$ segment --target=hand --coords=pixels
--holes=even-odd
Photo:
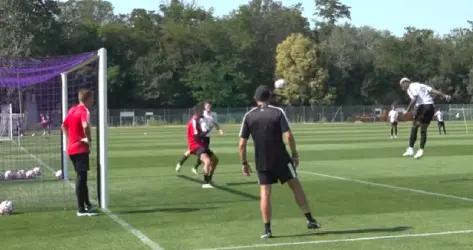
[[[409,112],[407,110],[403,110],[402,113],[404,115],[405,115]]]
[[[449,95],[445,95],[444,97],[446,102],[450,102],[451,100],[451,96]]]
[[[295,168],[297,168],[299,165],[299,157],[297,154],[292,156],[292,161]]]
[[[224,135],[224,131],[221,129],[219,130],[218,131],[220,135]]]
[[[251,166],[246,162],[242,164],[242,171],[244,176],[250,176],[252,172]]]
[[[83,137],[80,141],[84,143],[89,144],[89,140],[86,136],[84,139]]]

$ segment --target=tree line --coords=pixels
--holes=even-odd
[[[308,19],[302,15],[302,4],[287,6],[276,0],[252,0],[222,17],[215,16],[212,9],[205,9],[190,1],[171,0],[164,4],[157,0],[158,11],[135,9],[127,14],[115,14],[111,2],[101,0],[70,0],[62,2],[51,0],[0,0],[0,56],[15,57],[40,57],[79,53],[105,47],[108,51],[109,102],[111,108],[126,108],[189,107],[198,101],[209,100],[217,106],[245,106],[251,104],[253,91],[260,83],[269,85],[279,78],[288,79],[288,88],[278,90],[280,102],[289,105],[330,104],[342,105],[367,104],[391,104],[407,101],[396,83],[404,76],[430,84],[451,95],[455,103],[469,103],[473,101],[473,22],[465,20],[469,27],[453,29],[448,35],[439,36],[432,30],[407,27],[402,37],[369,27],[355,27],[349,23],[339,24],[340,19],[349,20],[351,8],[338,0],[314,0],[316,26],[311,27]]]

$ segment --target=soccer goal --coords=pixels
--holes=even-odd
[[[89,194],[103,209],[108,207],[107,172],[108,157],[107,152],[107,54],[105,48],[97,51],[74,55],[44,58],[0,58],[0,103],[1,107],[0,126],[0,200],[13,200],[17,210],[24,211],[59,208],[66,209],[76,207],[73,183],[75,172],[66,152],[67,141],[61,130],[61,124],[70,107],[78,103],[77,92],[83,88],[93,90],[95,97],[95,106],[89,110],[93,131],[93,142],[90,155]]]
[[[469,131],[468,122],[469,121],[473,120],[473,108],[463,105],[450,105],[448,112],[449,120],[456,120],[463,121],[465,129],[465,131],[468,135]]]

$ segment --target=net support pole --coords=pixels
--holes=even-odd
[[[103,48],[98,51],[99,63],[98,95],[99,117],[98,121],[99,123],[99,149],[100,177],[100,206],[103,210],[108,208],[108,163],[107,136],[108,138],[107,130],[108,126],[107,121],[107,65],[107,50]]]
[[[61,90],[62,101],[61,105],[62,113],[62,121],[64,121],[67,115],[68,109],[68,84],[67,73],[61,73]],[[68,168],[67,147],[67,135],[64,133],[62,133],[62,164],[63,176],[64,180],[68,180]]]

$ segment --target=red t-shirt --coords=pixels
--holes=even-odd
[[[199,147],[204,147],[204,143],[201,139],[197,138],[198,136],[201,132],[200,123],[200,118],[202,117],[197,116],[193,116],[189,121],[187,125],[187,133],[188,149],[192,152],[194,153]]]
[[[68,155],[74,155],[84,153],[89,153],[89,144],[80,140],[87,138],[84,131],[84,127],[89,123],[89,111],[86,106],[82,104],[78,104],[70,109],[63,123],[63,127],[67,128],[68,134],[68,142],[67,151]]]

